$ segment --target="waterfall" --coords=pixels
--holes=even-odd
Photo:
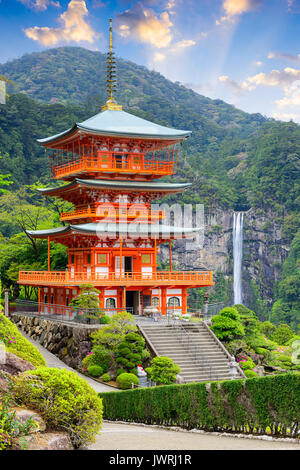
[[[233,260],[234,264],[233,271],[233,282],[234,300],[234,304],[242,304],[242,265],[243,243],[243,212],[239,212],[233,214]]]

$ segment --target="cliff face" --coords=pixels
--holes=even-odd
[[[283,261],[288,256],[289,250],[288,244],[284,244],[281,235],[281,223],[277,215],[270,211],[265,212],[251,209],[244,213],[242,286],[243,292],[244,304],[262,314],[273,304],[273,291],[275,283],[280,277]],[[217,285],[221,278],[227,281],[227,292],[224,292],[224,302],[233,303],[233,255],[232,236],[233,212],[217,208],[205,214],[204,246],[196,245],[194,250],[187,250],[185,242],[176,241],[172,253],[172,261],[176,269],[183,270],[204,269],[213,270]],[[169,250],[167,245],[162,245],[160,259],[166,263],[169,259]]]

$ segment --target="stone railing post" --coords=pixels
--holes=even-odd
[[[9,289],[6,288],[4,291],[4,312],[5,316],[9,317],[9,291],[10,293]]]

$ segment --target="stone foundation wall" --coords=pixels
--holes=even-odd
[[[100,328],[100,325],[87,325],[75,324],[66,322],[49,320],[41,317],[33,316],[28,316],[20,314],[12,314],[11,319],[18,327],[22,331],[33,339],[37,341],[48,350],[55,355],[70,367],[75,368],[79,367],[83,358],[90,352],[92,345],[90,338],[91,333]]]

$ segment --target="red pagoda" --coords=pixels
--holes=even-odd
[[[42,194],[59,198],[71,202],[75,208],[70,212],[61,213],[60,219],[70,224],[58,228],[28,232],[31,237],[48,239],[48,271],[20,271],[19,283],[39,287],[39,313],[62,313],[71,314],[70,303],[80,292],[82,284],[92,284],[99,290],[100,307],[109,314],[123,309],[142,316],[145,307],[156,306],[164,316],[171,309],[185,314],[187,310],[187,288],[213,286],[212,272],[204,271],[178,272],[171,269],[171,239],[192,237],[198,229],[166,225],[162,223],[165,216],[164,211],[150,209],[152,201],[165,195],[182,192],[190,184],[167,183],[158,181],[162,176],[175,174],[181,142],[189,136],[192,132],[169,128],[147,121],[123,111],[121,106],[116,103],[113,95],[115,88],[115,61],[112,49],[112,30],[110,22],[110,49],[107,59],[107,79],[108,99],[100,113],[59,134],[38,141],[49,151],[51,174],[53,178],[65,181],[63,186],[39,190]],[[68,264],[65,271],[50,271],[50,241],[61,243],[68,247]],[[157,270],[157,255],[160,243],[170,242],[170,267],[168,271]]]

